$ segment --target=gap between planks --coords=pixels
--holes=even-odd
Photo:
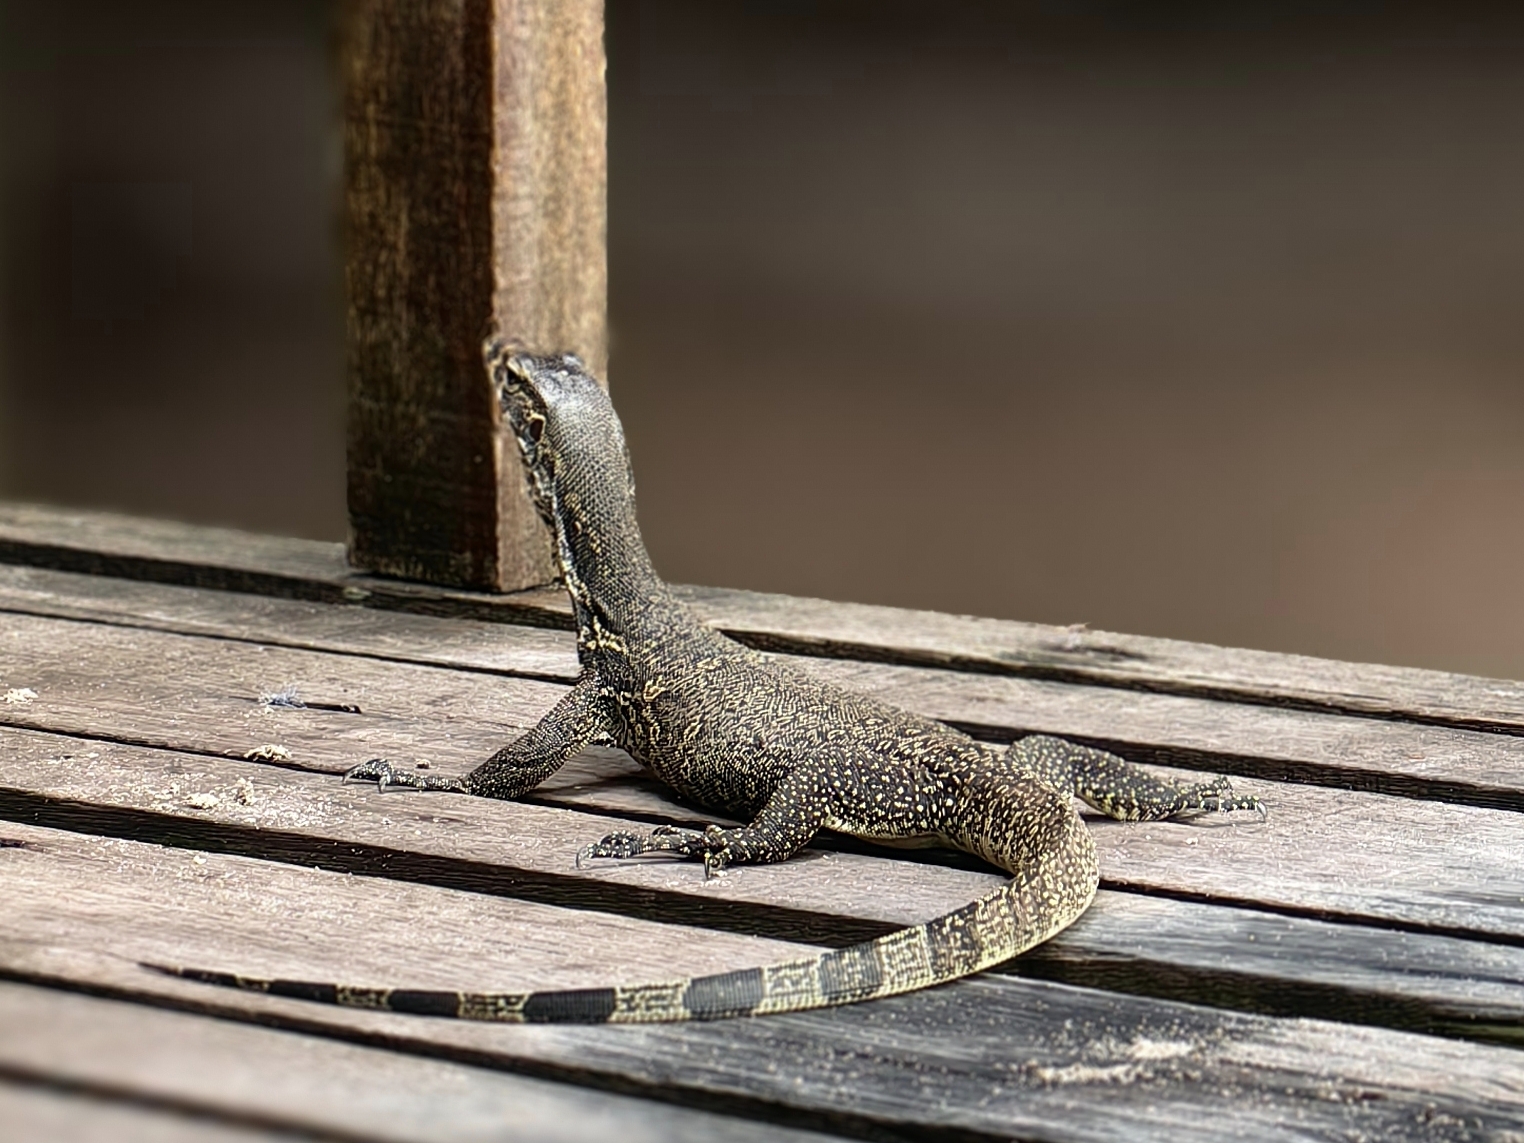
[[[395,618],[402,618],[400,617],[392,617]]]
[[[370,791],[340,786],[330,778],[234,762],[119,747],[88,751],[55,736],[7,730],[0,742],[0,775],[0,816],[108,838],[163,842],[191,852],[227,853],[291,864],[647,920],[839,945],[938,914],[993,886],[999,875],[850,853],[808,853],[781,865],[738,870],[722,880],[705,882],[690,865],[669,862],[623,863],[576,871],[571,855],[590,838],[627,823],[531,805]],[[1274,915],[1262,911],[1103,891],[1096,905],[1078,924],[1010,968],[1016,972],[1134,992],[1276,1013],[1342,1015],[1366,1022],[1517,1043],[1524,1023],[1524,948]]]
[[[354,1143],[353,1137],[308,1130],[293,1132],[281,1127],[268,1129],[227,1122],[224,1116],[203,1113],[196,1107],[167,1106],[157,1100],[136,1098],[137,1093],[98,1090],[67,1083],[55,1084],[51,1077],[27,1071],[14,1072],[0,1064],[0,1122],[6,1125],[6,1138],[14,1143],[61,1141],[68,1143],[287,1143],[294,1138],[317,1143]]]
[[[33,985],[0,982],[0,1023],[8,1032],[0,1042],[0,1119],[16,1139],[66,1139],[74,1143],[116,1143],[123,1140],[162,1143],[259,1143],[292,1138],[340,1143],[508,1143],[528,1138],[551,1143],[826,1143],[829,1137],[564,1084],[302,1034]]]
[[[422,756],[447,772],[461,772],[543,714],[565,690],[558,685],[192,637],[23,617],[9,631],[9,648],[24,655],[37,679],[38,698],[4,708],[3,721],[50,732],[112,738],[236,759],[263,743],[280,743],[304,768],[337,773],[361,759],[382,753],[402,761]],[[1104,876],[1116,885],[1239,904],[1508,941],[1524,940],[1524,862],[1517,814],[1477,807],[1261,782],[1252,789],[1272,804],[1273,829],[1251,820],[1137,824],[1094,822]],[[629,783],[631,763],[625,755],[603,752],[545,784],[539,795],[613,813],[635,812],[695,817],[647,784]],[[295,678],[304,680],[306,697],[332,706],[357,705],[361,713],[262,707],[257,696]],[[445,797],[425,801],[451,818],[467,811],[468,799]],[[586,823],[595,840],[611,823]],[[568,780],[593,789],[567,791]]]
[[[12,826],[29,845],[0,854],[20,872],[16,930],[0,949],[12,976],[425,1055],[697,1104],[731,1103],[737,1112],[870,1137],[1108,1139],[1215,1140],[1223,1123],[1214,1112],[1231,1103],[1236,1127],[1268,1140],[1346,1133],[1396,1140],[1465,1139],[1524,1128],[1524,1083],[1513,1051],[1312,1020],[1277,1020],[1026,980],[980,978],[908,996],[819,1013],[650,1028],[566,1028],[482,1025],[335,1009],[189,984],[142,971],[132,962],[141,955],[238,956],[266,962],[286,945],[320,972],[448,986],[452,972],[477,980],[510,970],[490,963],[502,926],[517,940],[534,941],[533,962],[511,970],[569,981],[592,969],[539,908],[431,888],[404,892],[372,882],[223,855],[154,852],[154,846]],[[621,940],[643,930],[646,965],[725,952],[683,944],[680,929],[606,919]],[[415,923],[420,909],[435,921],[425,933]],[[715,941],[756,951],[759,941]]]
[[[1029,677],[1092,685],[1524,735],[1524,682],[1195,644],[1182,641],[719,589],[677,588],[707,620],[760,649]],[[253,534],[103,513],[0,503],[0,562],[332,603],[550,627],[570,626],[565,594],[552,589],[498,596],[448,590],[350,574],[340,545]]]
[[[1088,687],[915,668],[796,658],[792,662],[830,681],[946,721],[983,738],[1003,742],[1030,732],[1059,734],[1143,762],[1508,809],[1524,809],[1524,740],[1510,736]],[[0,606],[17,614],[311,650],[534,680],[571,682],[579,672],[570,635],[538,629],[421,617],[18,568],[0,568]]]

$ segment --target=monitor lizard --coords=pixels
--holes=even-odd
[[[193,980],[355,1007],[503,1022],[656,1022],[797,1011],[893,995],[947,982],[1001,963],[1060,932],[1091,905],[1099,880],[1095,845],[1073,805],[1073,796],[1114,819],[1148,821],[1215,811],[1266,810],[1259,798],[1234,794],[1226,778],[1186,787],[1160,780],[1116,755],[1048,736],[1029,736],[1006,749],[978,741],[939,722],[835,686],[729,639],[700,620],[656,574],[636,522],[632,471],[621,424],[607,395],[574,355],[537,356],[491,341],[484,350],[488,370],[527,467],[532,498],[553,531],[557,561],[574,610],[581,678],[534,727],[461,778],[421,773],[375,758],[351,769],[345,779],[511,800],[532,790],[588,744],[616,744],[686,799],[750,824],[740,828],[657,828],[646,834],[612,833],[579,852],[577,862],[658,853],[702,861],[707,877],[735,864],[785,861],[823,828],[876,842],[950,844],[1012,874],[1003,886],[943,916],[859,944],[790,962],[654,984],[508,994],[366,987],[264,978],[164,965],[144,966]]]

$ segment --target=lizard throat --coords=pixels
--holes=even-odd
[[[655,571],[636,522],[632,495],[616,493],[609,485],[628,487],[626,481],[604,481],[601,489],[590,495],[586,486],[577,487],[571,481],[557,481],[553,488],[556,558],[574,606],[580,651],[625,653],[625,637],[658,607],[669,606],[669,591]]]

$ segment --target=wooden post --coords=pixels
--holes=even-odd
[[[379,573],[463,587],[510,591],[553,579],[549,537],[529,502],[516,446],[505,434],[481,357],[481,341],[494,330],[539,351],[576,351],[600,378],[606,375],[606,113],[601,0],[347,0],[344,15],[345,132],[349,381],[348,482],[351,564]]]

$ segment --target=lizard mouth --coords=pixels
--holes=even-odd
[[[484,361],[497,393],[500,407],[525,452],[526,460],[532,462],[531,451],[536,451],[544,433],[546,418],[546,403],[535,382],[537,359],[517,345],[492,339],[483,346]]]
[[[622,430],[608,397],[577,356],[565,353],[539,355],[514,342],[492,338],[483,347],[484,362],[497,393],[500,410],[511,429],[528,471],[530,491],[539,511],[554,528],[559,481],[566,470],[592,471],[611,464],[624,469],[628,495],[633,498],[633,485]]]
[[[483,347],[484,362],[497,393],[500,410],[508,422],[526,466],[531,497],[541,515],[550,523],[553,512],[551,481],[554,459],[550,454],[545,436],[547,421],[546,403],[535,382],[537,359],[518,345],[491,339]]]
[[[483,345],[483,359],[489,375],[501,398],[505,398],[511,392],[525,390],[539,398],[533,382],[535,358],[520,345],[491,337]]]

